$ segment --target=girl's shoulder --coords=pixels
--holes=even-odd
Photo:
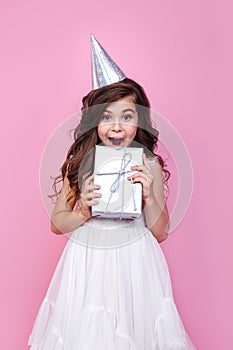
[[[147,160],[149,165],[152,171],[153,170],[155,169],[159,166],[160,169],[160,164],[157,156],[156,155],[152,157],[147,157]]]
[[[158,161],[158,157],[159,156],[155,155],[151,157],[147,157],[147,160],[150,161]]]

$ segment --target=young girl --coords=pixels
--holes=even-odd
[[[40,308],[29,342],[32,350],[190,350],[194,347],[185,330],[174,302],[168,268],[159,243],[166,239],[169,219],[164,192],[164,184],[170,176],[161,157],[153,153],[158,142],[158,131],[152,127],[149,110],[150,105],[143,88],[131,79],[126,78],[120,81],[93,90],[83,99],[82,118],[75,131],[75,140],[69,150],[62,168],[63,185],[51,218],[51,230],[58,234],[73,232],[60,259],[46,295]],[[101,188],[97,183],[93,183],[93,151],[96,145],[100,143],[105,146],[116,147],[135,147],[139,145],[144,148],[143,164],[131,167],[136,173],[127,180],[142,183],[142,201],[143,213],[139,219],[113,219],[93,218],[91,209],[101,196]],[[103,232],[116,236],[123,233],[128,237],[123,245],[106,247],[90,244],[94,238],[98,238]]]

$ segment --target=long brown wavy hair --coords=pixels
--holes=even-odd
[[[64,179],[65,175],[67,175],[72,192],[79,199],[82,184],[85,179],[93,173],[94,161],[94,150],[96,145],[101,143],[97,130],[100,119],[104,111],[110,103],[115,102],[121,99],[129,96],[133,98],[138,115],[138,125],[136,135],[129,147],[143,147],[145,152],[148,157],[157,156],[159,162],[162,168],[164,183],[167,188],[167,181],[170,177],[170,173],[166,168],[165,162],[160,155],[156,154],[159,131],[153,125],[150,116],[150,103],[143,88],[138,83],[126,77],[124,80],[89,92],[82,100],[83,105],[81,109],[81,118],[80,122],[74,130],[74,141],[67,153],[66,159],[61,168],[61,174],[54,179],[53,188],[56,194],[48,197],[58,197],[58,193],[56,185]],[[69,200],[71,196],[66,199]]]

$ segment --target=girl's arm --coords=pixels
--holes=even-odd
[[[147,226],[150,230],[159,243],[167,239],[168,233],[167,233],[169,225],[169,215],[164,195],[164,187],[163,183],[162,170],[160,165],[157,159],[155,159],[155,166],[152,173],[153,175],[153,181],[152,183],[153,187],[152,195],[148,197],[145,201],[144,212]]]
[[[57,234],[61,234],[71,232],[80,226],[91,217],[91,213],[90,206],[96,204],[95,197],[99,197],[100,195],[93,192],[93,189],[99,189],[99,186],[92,184],[93,176],[89,177],[84,184],[83,191],[80,198],[81,204],[81,208],[74,210],[73,209],[77,201],[77,197],[75,196],[73,191],[71,190],[69,181],[66,175],[64,178],[62,189],[57,202],[53,210],[50,222],[51,222],[51,231]],[[71,200],[67,201],[68,195],[72,195]]]
[[[163,183],[162,170],[160,165],[157,159],[155,159],[155,165],[152,171],[149,165],[148,161],[145,155],[143,155],[144,165],[142,166],[135,166],[131,169],[140,171],[132,177],[135,182],[139,182],[142,184],[143,192],[144,211],[146,223],[147,226],[159,243],[160,242],[164,241],[168,236],[167,232],[169,224],[169,216],[164,195],[164,188]]]

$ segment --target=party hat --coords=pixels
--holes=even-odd
[[[91,40],[92,62],[92,89],[94,90],[107,85],[118,82],[126,78],[125,74],[122,71],[107,53],[96,39],[92,33],[91,36]]]

